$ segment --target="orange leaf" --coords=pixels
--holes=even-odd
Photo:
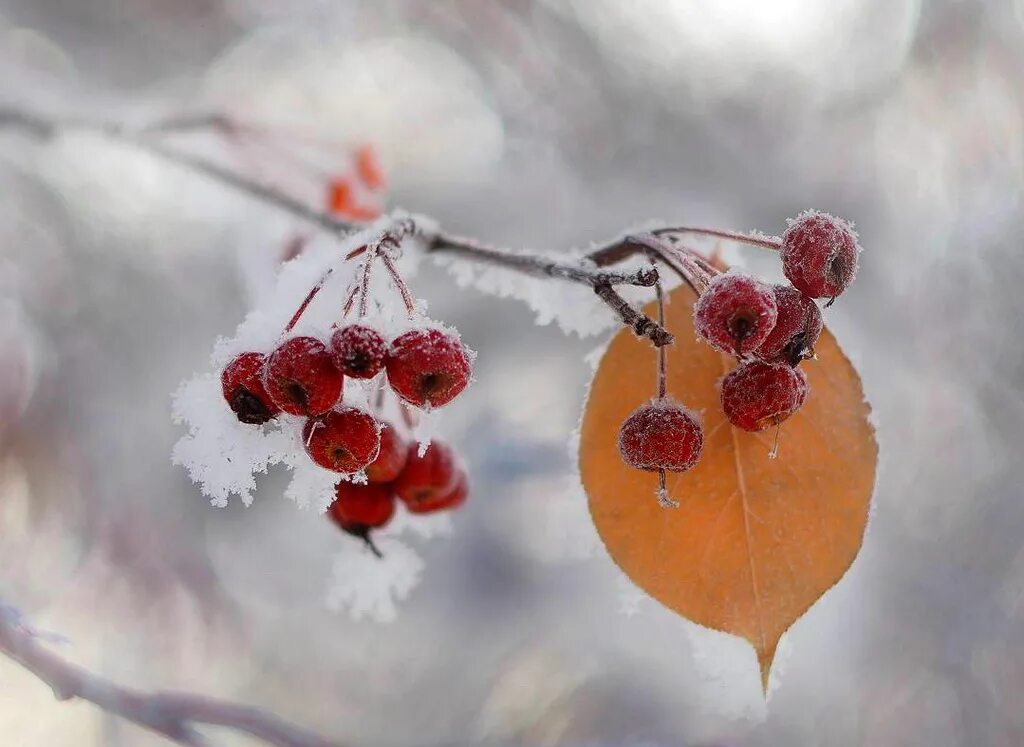
[[[755,648],[765,689],[779,638],[818,598],[842,577],[861,547],[875,478],[877,447],[859,377],[827,329],[816,346],[817,360],[803,363],[811,391],[803,408],[783,425],[778,458],[770,459],[773,433],[748,433],[731,427],[721,411],[716,382],[736,364],[696,338],[691,319],[694,294],[682,286],[671,294],[665,321],[677,340],[668,350],[668,393],[702,414],[706,445],[700,463],[688,473],[668,475],[668,493],[681,503],[679,509],[661,508],[655,496],[658,474],[634,470],[623,464],[617,449],[617,432],[625,417],[655,394],[656,350],[624,329],[613,339],[595,375],[581,426],[580,469],[593,520],[610,556],[635,583],[672,610],[701,625],[743,637]],[[657,314],[652,303],[647,315]]]

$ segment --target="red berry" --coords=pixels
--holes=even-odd
[[[336,487],[336,498],[328,510],[330,518],[342,529],[358,536],[364,536],[369,529],[379,528],[387,524],[395,513],[395,501],[389,486],[378,484],[357,484],[341,480]]]
[[[468,496],[469,488],[468,479],[464,471],[458,470],[454,484],[447,492],[441,493],[431,498],[418,502],[406,504],[410,513],[417,514],[423,514],[454,509],[463,504]]]
[[[813,349],[822,330],[823,326],[821,313],[816,303],[796,288],[786,285],[775,285],[773,288],[778,312],[775,326],[758,348],[755,353],[758,358],[771,362],[786,362],[795,367],[800,361],[813,356]]]
[[[396,429],[390,424],[384,424],[380,434],[380,449],[377,457],[365,470],[368,480],[372,483],[387,483],[396,479],[407,462],[408,448],[406,441]]]
[[[649,471],[666,470],[676,472],[683,472],[693,467],[699,459],[703,448],[703,433],[700,425],[693,413],[674,401],[667,399],[658,399],[641,406],[628,416],[620,428],[618,439],[619,450],[624,462],[633,468]]]
[[[343,376],[333,363],[330,355],[323,343],[312,337],[300,336],[291,338],[280,345],[268,358],[263,373],[263,382],[273,403],[285,412],[293,415],[318,416],[330,410],[338,401],[342,393]]]
[[[260,425],[273,418],[281,411],[271,400],[262,381],[262,373],[266,358],[263,354],[255,352],[246,352],[235,357],[223,371],[221,377],[223,396],[240,421],[247,424]]]
[[[387,377],[392,388],[401,399],[415,406],[439,407],[449,402],[467,386],[470,375],[470,362],[464,346],[458,338],[436,329],[415,329],[401,335],[393,341],[386,360]]]
[[[393,488],[397,496],[413,511],[419,506],[429,506],[453,490],[459,478],[459,473],[452,450],[444,442],[433,441],[421,458],[418,453],[418,444],[409,444],[406,465],[394,483]]]
[[[384,367],[384,361],[388,348],[387,342],[377,331],[365,325],[353,324],[334,331],[331,340],[331,347],[334,364],[344,375],[359,379],[370,379],[377,375]]]
[[[797,288],[813,298],[834,298],[842,293],[853,279],[857,271],[859,250],[856,234],[847,222],[824,213],[808,211],[791,221],[782,238],[781,255],[785,275]]]
[[[777,311],[774,294],[771,287],[750,276],[734,273],[716,276],[701,295],[694,307],[694,322],[696,330],[708,343],[722,352],[738,355],[745,355],[756,349],[770,333],[776,322]]]
[[[377,457],[380,447],[380,437],[377,423],[371,415],[355,408],[348,407],[340,410],[334,410],[319,418],[311,418],[305,423],[302,436],[307,453],[314,462],[327,469],[342,473],[356,472],[370,464]]]
[[[721,403],[725,414],[732,425],[747,431],[761,431],[782,422],[798,409],[806,395],[807,387],[803,372],[785,364],[776,364],[754,361],[743,365],[727,374],[721,381]]]
[[[795,369],[798,379],[796,391],[797,397],[794,412],[802,407],[806,400],[809,393],[809,383],[806,375],[801,369]]]

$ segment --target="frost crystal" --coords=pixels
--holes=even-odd
[[[376,541],[383,558],[376,558],[367,547],[355,542],[345,543],[345,550],[335,557],[330,587],[327,598],[327,606],[334,611],[347,612],[354,621],[366,618],[380,622],[392,622],[397,616],[396,602],[406,599],[419,580],[425,564],[415,551],[397,539],[387,537]]]

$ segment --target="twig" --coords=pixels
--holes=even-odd
[[[58,700],[83,699],[109,712],[165,737],[175,743],[189,747],[207,747],[208,743],[196,729],[199,725],[219,726],[247,734],[275,747],[340,747],[340,743],[324,738],[260,709],[236,703],[184,693],[164,692],[144,692],[126,688],[63,659],[40,645],[38,637],[16,618],[0,609],[0,652],[21,665],[49,686]]]
[[[275,189],[213,162],[161,144],[153,139],[155,135],[181,132],[210,130],[228,132],[239,125],[226,118],[215,114],[169,119],[132,130],[119,124],[50,118],[11,106],[0,106],[0,127],[12,127],[40,139],[50,138],[64,131],[77,130],[102,135],[114,141],[134,146],[152,155],[190,170],[309,222],[334,235],[343,237],[363,226],[340,220],[328,213],[317,210]],[[562,263],[537,255],[485,247],[464,239],[439,234],[430,241],[427,252],[456,254],[470,260],[490,263],[530,274],[555,278],[587,285],[594,288],[622,285],[652,286],[658,277],[647,272],[629,273],[602,272],[585,266]],[[652,320],[643,317],[644,322],[633,326],[644,330],[643,334],[656,345],[668,344],[674,338]],[[603,292],[597,294],[617,312],[620,307],[621,295]]]

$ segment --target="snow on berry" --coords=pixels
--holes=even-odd
[[[350,474],[363,469],[377,457],[380,447],[379,425],[370,414],[351,407],[345,407],[339,410],[333,410],[318,418],[310,418],[304,425],[302,434],[307,454],[317,465],[335,472]]]
[[[780,424],[799,408],[807,394],[807,383],[803,372],[786,364],[773,364],[754,360],[735,369],[721,379],[720,395],[723,411],[732,425],[747,431],[756,432]]]
[[[317,416],[325,413],[337,403],[341,395],[343,384],[343,375],[335,366],[331,356],[323,342],[312,336],[296,336],[285,341],[268,356],[263,372],[263,383],[273,403],[283,411],[293,415]]]
[[[446,333],[438,329],[429,328],[411,330],[393,340],[386,359],[386,367],[388,382],[399,397],[414,406],[432,408],[443,406],[456,397],[469,383],[471,371],[470,358],[457,335]]]
[[[266,358],[261,352],[246,352],[236,357],[223,371],[221,377],[223,397],[240,422],[252,425],[260,425],[268,421],[280,412],[280,408],[273,403],[262,381],[262,374]]]
[[[362,379],[371,379],[383,369],[388,346],[386,340],[374,329],[364,324],[350,324],[334,331],[331,340],[331,350],[335,366],[346,376]]]
[[[625,420],[620,429],[618,437],[619,451],[624,461],[633,468],[648,471],[665,470],[675,472],[683,472],[694,466],[700,458],[704,441],[702,429],[696,415],[672,399],[664,398],[654,400],[639,407]]]
[[[826,213],[810,210],[790,220],[782,238],[781,255],[784,273],[794,286],[813,298],[834,298],[842,293],[855,277],[858,267],[858,259],[861,248],[858,243],[858,236],[849,223]]]
[[[750,354],[767,338],[776,323],[777,309],[774,294],[771,287],[748,275],[732,272],[714,277],[694,306],[694,323],[696,331],[713,347],[722,352],[740,356]]]
[[[755,355],[760,359],[771,362],[786,362],[795,367],[800,361],[813,356],[813,349],[823,328],[822,316],[816,302],[797,289],[788,285],[774,285],[773,289],[777,308],[776,324],[767,337],[755,351]]]

